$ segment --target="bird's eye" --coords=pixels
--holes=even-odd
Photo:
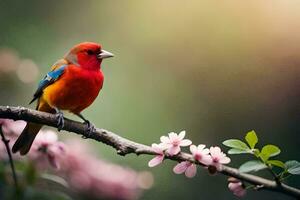
[[[90,55],[94,54],[95,53],[91,50],[87,50],[87,54]]]

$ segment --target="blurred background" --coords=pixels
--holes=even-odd
[[[48,71],[51,65],[65,54],[73,45],[83,41],[92,41],[101,43],[104,49],[114,53],[116,57],[104,61],[102,66],[105,76],[105,83],[100,95],[91,107],[83,114],[97,126],[110,130],[135,141],[147,144],[158,142],[160,136],[172,131],[177,132],[187,130],[187,137],[195,143],[203,143],[209,145],[220,145],[223,140],[231,138],[242,138],[248,131],[253,129],[257,132],[261,145],[269,143],[276,144],[282,149],[281,160],[300,159],[299,145],[300,123],[300,2],[292,0],[255,1],[174,1],[168,0],[140,1],[136,0],[124,1],[14,1],[0,0],[0,105],[28,106],[38,82]],[[149,170],[154,176],[154,185],[139,198],[144,200],[157,199],[236,199],[227,188],[227,182],[225,176],[209,176],[205,170],[198,170],[197,176],[192,179],[173,174],[172,169],[175,163],[168,161],[158,167],[149,169],[146,163],[153,157],[129,155],[125,157],[118,156],[114,150],[102,144],[91,141],[81,140],[94,147],[95,153],[109,161],[138,170]],[[285,196],[269,192],[258,192],[250,191],[244,199],[290,199]],[[231,155],[233,161],[230,165],[236,167],[249,158]],[[291,184],[300,188],[300,179],[296,177],[287,180]],[[79,136],[62,132],[59,136],[63,139]],[[76,119],[72,115],[67,116]]]

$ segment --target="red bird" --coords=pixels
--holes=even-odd
[[[41,80],[31,102],[38,100],[36,110],[57,114],[59,131],[64,127],[64,120],[62,110],[66,110],[78,116],[83,119],[87,126],[86,128],[90,133],[94,128],[90,122],[81,115],[81,111],[91,105],[98,95],[103,85],[104,76],[101,70],[101,63],[103,59],[113,57],[113,54],[107,51],[103,50],[100,44],[89,42],[84,42],[75,46],[65,55],[63,59],[59,60],[51,67],[51,71]],[[15,153],[19,151],[21,155],[25,155],[29,151],[32,144],[42,125],[28,122],[25,128],[13,146],[12,151]]]

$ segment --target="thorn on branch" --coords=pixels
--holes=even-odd
[[[18,111],[17,112],[19,117],[23,116],[26,112],[26,108],[18,106]]]
[[[119,149],[118,148],[117,153],[118,155],[125,156],[126,154],[123,150]]]
[[[10,106],[6,106],[6,110],[9,112],[11,112],[11,110]]]
[[[119,145],[117,148],[117,153],[118,155],[125,156],[127,154],[134,152],[131,148],[128,147],[123,145]]]
[[[266,186],[262,185],[256,185],[256,187],[255,185],[253,189],[257,191],[258,191],[264,188]]]

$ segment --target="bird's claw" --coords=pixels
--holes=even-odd
[[[60,111],[59,110],[56,114],[57,118],[57,127],[58,131],[61,131],[63,129],[64,125],[64,116],[62,112]]]
[[[95,130],[95,129],[94,125],[87,120],[84,122],[85,126],[84,130],[85,134],[85,135],[81,137],[85,139],[89,137],[90,137]]]

